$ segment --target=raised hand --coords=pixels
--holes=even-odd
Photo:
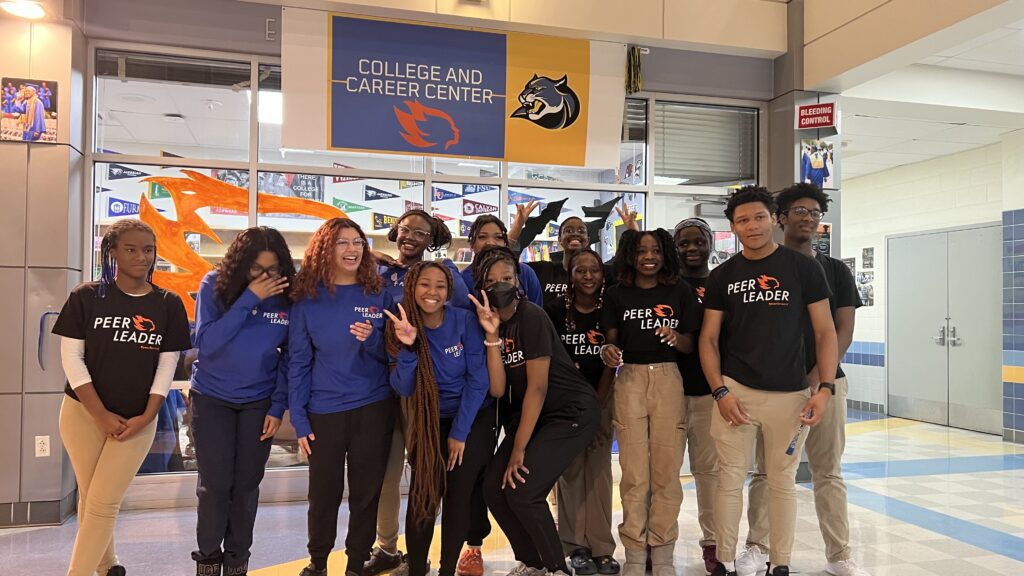
[[[397,339],[404,345],[408,347],[412,346],[416,339],[417,333],[416,328],[411,325],[408,321],[406,313],[400,303],[398,309],[401,316],[397,317],[389,311],[385,309],[384,314],[391,320]]]
[[[521,227],[524,226],[528,218],[536,209],[540,205],[539,201],[532,200],[524,204],[516,204],[516,214],[514,224]]]
[[[248,289],[254,293],[261,301],[265,300],[270,297],[283,293],[289,285],[287,277],[272,277],[265,273],[263,273],[256,279],[250,282]]]
[[[489,301],[486,292],[482,292],[483,304],[472,295],[467,296],[474,305],[475,305],[479,322],[486,335],[497,335],[500,324],[500,319],[497,313],[490,308]]]
[[[636,231],[640,230],[639,225],[637,221],[638,213],[636,209],[628,207],[623,200],[624,210],[618,206],[615,206],[615,210],[623,222],[623,225],[628,229]]]

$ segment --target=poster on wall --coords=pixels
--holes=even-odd
[[[827,256],[831,255],[831,234],[832,224],[823,222],[818,224],[817,231],[817,236],[814,242],[814,248],[817,252]]]
[[[836,189],[834,143],[824,140],[819,140],[801,139],[800,170],[799,178],[801,183],[810,183],[815,185],[820,189]]]
[[[282,62],[289,73],[283,77],[284,111],[282,142],[285,147],[465,157],[533,163],[612,168],[618,164],[624,92],[625,44],[423,23],[290,8],[284,11],[282,30]]]
[[[862,253],[862,268],[866,270],[870,270],[874,268],[873,264],[874,258],[874,247],[869,247],[867,248],[863,248]]]
[[[864,306],[874,306],[874,288],[873,284],[874,278],[874,271],[862,271],[857,273],[856,278],[858,291],[862,302]]]
[[[56,143],[58,124],[57,110],[58,96],[57,82],[50,81],[5,77],[0,80],[3,84],[0,93],[0,140],[48,143]]]
[[[852,275],[856,275],[856,258],[845,258],[841,260],[849,269]]]

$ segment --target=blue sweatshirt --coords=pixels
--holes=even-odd
[[[440,398],[440,414],[442,418],[454,418],[449,437],[464,442],[483,403],[489,388],[483,333],[475,313],[446,304],[444,320],[441,326],[435,329],[426,328],[421,336],[428,344]],[[397,364],[390,376],[391,386],[402,396],[412,396],[415,390],[418,359],[416,352],[402,345],[397,360]]]
[[[403,299],[404,281],[409,268],[398,265],[378,264],[378,272],[384,280],[385,290],[390,293],[394,303],[401,303]],[[474,306],[468,299],[468,290],[456,265],[449,259],[445,259],[441,262],[450,270],[453,276],[453,291],[450,302],[455,306],[469,310],[475,310]]]
[[[335,295],[331,295],[325,286],[320,286],[315,299],[305,298],[295,303],[292,310],[289,338],[289,405],[292,423],[299,438],[311,434],[308,413],[325,414],[349,411],[386,399],[391,395],[387,369],[388,360],[384,348],[383,332],[385,324],[383,310],[392,308],[392,299],[386,291],[376,294],[366,294],[360,285],[335,286]],[[365,342],[359,342],[349,330],[353,323],[369,321],[375,329]]]
[[[285,298],[278,296],[262,301],[247,288],[226,311],[214,291],[219,272],[215,270],[206,274],[201,283],[197,298],[195,345],[199,350],[191,378],[192,389],[199,393],[228,402],[243,404],[272,397],[272,404],[268,414],[281,419],[288,403],[287,375],[287,344],[291,304]]]
[[[543,291],[539,280],[535,272],[531,267],[521,264],[519,277],[520,285],[529,300],[539,306],[544,307],[544,302]],[[472,273],[472,266],[467,266],[461,273],[464,281],[470,293],[477,297],[477,291],[474,289],[475,283]]]

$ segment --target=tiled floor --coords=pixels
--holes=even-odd
[[[847,427],[848,443],[845,470],[849,491],[852,547],[855,559],[875,576],[980,575],[1024,575],[1024,446],[1003,443],[1000,438],[909,421],[853,414]],[[126,511],[118,521],[117,538],[119,552],[131,575],[182,576],[194,573],[189,557],[193,544],[195,515],[193,510]],[[258,518],[252,576],[294,576],[305,562],[305,503],[262,505]],[[74,520],[61,527],[0,531],[0,576],[61,575],[65,570],[75,531]],[[805,574],[823,574],[824,556],[809,485],[798,490],[799,512],[792,568]],[[695,516],[696,501],[690,480],[683,478],[686,488],[676,553],[678,572],[684,576],[703,575]],[[497,533],[487,540],[484,553],[489,573],[504,574],[514,562],[505,540]],[[331,560],[332,574],[344,573],[344,553],[335,553]],[[616,503],[616,523],[621,514]]]

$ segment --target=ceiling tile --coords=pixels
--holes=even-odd
[[[897,138],[920,138],[946,129],[951,125],[943,123],[891,118],[884,118],[856,115],[843,116],[842,123],[842,131],[844,135],[858,135],[881,136]]]
[[[952,154],[979,147],[979,144],[929,140],[911,140],[884,149],[884,152],[897,152],[907,154],[919,154],[934,157]]]
[[[190,121],[195,118],[210,119],[249,121],[249,99],[246,91],[236,91],[229,88],[205,87],[188,86],[179,88],[173,92],[173,97],[179,111]]]
[[[1008,33],[998,38],[955,55],[955,58],[1019,66],[1024,64],[1024,30],[1014,30],[1003,28],[1002,31]]]
[[[111,112],[112,116],[117,120],[134,136],[134,140],[138,142],[160,144],[196,145],[196,141],[188,127],[185,123],[168,122],[162,115],[152,114],[141,114],[126,112]]]
[[[101,111],[116,111],[149,114],[157,114],[180,113],[170,94],[179,86],[149,82],[136,81],[128,82],[122,82],[112,79],[102,78],[97,81],[97,109]]]
[[[914,163],[929,159],[933,156],[922,154],[914,154],[898,152],[880,151],[861,154],[856,158],[856,162],[870,164],[895,165],[900,165]]]
[[[909,141],[909,138],[882,136],[875,136],[863,134],[848,134],[845,130],[841,136],[843,144],[842,148],[843,154],[849,154],[855,152],[860,152],[880,150],[901,142]]]
[[[968,41],[938,53],[937,56],[951,57],[960,55],[970,50],[987,45],[1006,36],[1014,34],[1014,30],[1007,28],[999,28],[978,36]]]
[[[248,121],[215,119],[194,119],[186,116],[188,126],[197,141],[204,147],[232,148],[244,150],[248,150]]]
[[[919,64],[928,65],[936,65],[947,59],[947,57],[939,56],[930,56],[923,59],[918,62]]]
[[[968,143],[983,145],[990,144],[998,142],[1002,134],[1012,130],[1012,128],[970,125],[961,125],[952,127],[936,134],[929,136],[929,140],[939,140],[947,142]]]
[[[995,62],[991,62],[978,60],[972,60],[961,58],[949,58],[936,65],[944,67],[967,70],[979,71],[1015,75],[1024,75],[1024,65],[1019,65]]]

